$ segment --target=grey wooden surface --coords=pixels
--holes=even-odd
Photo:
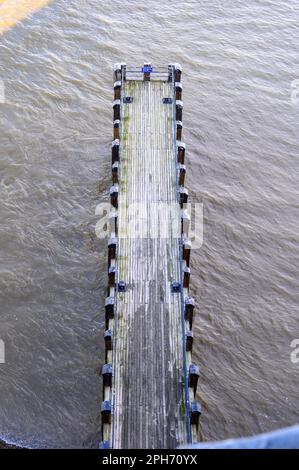
[[[173,83],[161,82],[128,81],[123,84],[122,96],[133,96],[132,104],[122,104],[122,119],[119,212],[119,244],[117,260],[118,280],[125,281],[127,286],[126,292],[117,294],[115,325],[116,338],[114,355],[113,402],[112,444],[114,448],[173,448],[186,441],[186,432],[183,381],[183,336],[181,318],[181,294],[171,292],[171,282],[180,280],[178,229],[180,214],[179,206],[176,201],[176,171],[173,136],[173,106],[162,102],[163,97],[173,97]],[[141,234],[136,232],[136,224],[143,228]]]

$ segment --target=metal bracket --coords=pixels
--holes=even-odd
[[[174,293],[180,293],[181,291],[181,284],[178,282],[172,282],[171,287],[171,292]]]
[[[127,104],[129,104],[133,102],[133,97],[129,96],[125,96],[123,99],[123,102]]]
[[[169,97],[164,97],[163,100],[163,104],[171,104],[173,103],[173,99]]]
[[[153,67],[148,65],[147,66],[143,66],[141,70],[142,73],[151,73],[153,71]]]
[[[123,281],[119,281],[118,284],[118,292],[125,292],[126,290],[126,283]]]

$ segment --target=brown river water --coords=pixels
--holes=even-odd
[[[204,244],[192,253],[192,293],[197,303],[195,327],[195,360],[202,367],[198,396],[204,407],[200,430],[204,439],[218,439],[259,433],[299,422],[299,364],[290,362],[291,341],[299,337],[298,314],[298,282],[299,254],[298,227],[298,163],[299,71],[299,5],[297,0],[281,2],[267,0],[231,1],[138,1],[56,0],[0,35],[0,79],[5,92],[0,105],[0,248],[1,258],[0,281],[0,337],[5,343],[5,364],[0,364],[0,438],[16,444],[34,447],[96,447],[99,440],[99,406],[101,399],[100,367],[103,362],[103,305],[106,281],[106,241],[97,239],[94,230],[96,204],[107,200],[110,183],[110,146],[112,135],[112,66],[116,61],[138,66],[147,60],[158,65],[179,62],[183,66],[184,105],[184,140],[187,146],[187,185],[193,202],[202,202],[204,206]]]

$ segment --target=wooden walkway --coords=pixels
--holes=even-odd
[[[114,184],[111,191],[112,210],[110,215],[111,233],[108,264],[109,272],[109,288],[106,303],[106,324],[110,343],[106,351],[107,363],[104,367],[103,438],[104,445],[115,448],[174,448],[181,444],[190,442],[196,431],[191,423],[199,412],[191,414],[194,398],[193,383],[189,373],[191,357],[186,350],[186,333],[191,327],[185,311],[185,299],[189,289],[183,289],[184,282],[182,269],[189,269],[182,255],[181,241],[184,234],[181,229],[181,208],[179,202],[178,172],[179,168],[177,149],[175,72],[173,68],[150,79],[143,73],[135,78],[135,70],[130,73],[123,65],[115,85],[114,119],[114,137],[120,137],[113,144]]]

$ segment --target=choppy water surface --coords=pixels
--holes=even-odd
[[[192,254],[192,289],[198,305],[195,328],[195,358],[202,368],[199,396],[205,406],[201,430],[205,438],[214,439],[251,434],[299,422],[298,365],[290,362],[290,341],[299,337],[297,305],[298,301],[298,129],[299,103],[290,97],[292,81],[298,78],[298,2],[257,1],[149,1],[145,4],[133,1],[57,0],[0,37],[0,77],[5,85],[5,102],[0,105],[1,133],[0,138],[1,244],[0,298],[1,312],[0,336],[6,343],[6,365],[0,365],[0,428],[2,438],[29,446],[58,447],[95,447],[98,439],[98,414],[101,397],[98,370],[103,361],[103,303],[106,278],[106,242],[98,241],[94,234],[96,204],[106,199],[110,181],[110,163],[112,79],[111,65],[120,60],[137,66],[148,59],[154,64],[182,63],[184,71],[184,139],[188,146],[188,185],[193,201],[204,203],[204,246]]]

